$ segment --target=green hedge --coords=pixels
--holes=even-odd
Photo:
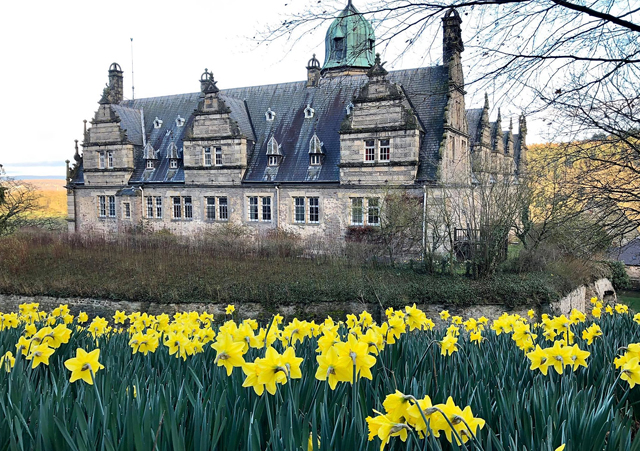
[[[336,258],[317,259],[243,256],[230,257],[203,247],[182,245],[174,241],[161,243],[79,242],[64,236],[51,239],[43,239],[26,236],[14,236],[0,240],[0,292],[5,294],[40,295],[167,303],[211,302],[224,303],[258,302],[270,306],[315,302],[366,302],[398,307],[411,303],[442,303],[464,305],[477,304],[538,305],[559,299],[564,289],[562,280],[549,274],[540,273],[521,275],[503,273],[487,280],[471,280],[463,276],[424,275],[410,268],[400,268],[383,265],[363,265]]]

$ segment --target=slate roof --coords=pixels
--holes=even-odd
[[[470,148],[473,149],[473,148],[479,140],[479,133],[483,110],[485,109],[481,108],[474,109],[467,109],[466,114],[468,126],[468,131],[470,139]]]
[[[613,259],[623,262],[626,266],[640,266],[640,238],[636,238],[625,245],[619,248],[614,249],[610,254]]]
[[[219,94],[231,111],[230,117],[236,121],[242,134],[256,144],[250,154],[244,182],[339,182],[340,140],[339,129],[346,115],[346,108],[369,78],[363,75],[352,76],[323,78],[317,87],[306,87],[306,81],[221,90]],[[120,125],[135,148],[135,169],[129,183],[184,183],[184,170],[180,159],[178,169],[170,169],[167,152],[172,140],[182,153],[183,135],[189,126],[201,96],[200,92],[187,94],[124,101],[119,105],[111,105],[121,120]],[[448,70],[443,65],[389,72],[387,79],[401,85],[425,133],[421,144],[417,182],[436,181],[440,144],[444,130],[444,110],[447,102]],[[267,167],[266,145],[272,135],[282,147],[284,157],[279,167]],[[143,110],[145,137],[157,152],[158,164],[154,170],[147,170],[143,155],[143,136],[140,110]],[[314,132],[323,143],[324,159],[322,166],[309,166],[309,144]],[[313,118],[305,119],[304,110],[309,105],[315,110]],[[266,121],[265,114],[269,108],[276,113],[274,121]],[[156,117],[162,121],[161,128],[155,129],[153,123]],[[181,128],[175,123],[178,116],[186,120]]]

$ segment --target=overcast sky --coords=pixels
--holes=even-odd
[[[83,119],[91,120],[106,82],[109,64],[118,61],[124,72],[125,98],[131,98],[131,38],[133,38],[133,66],[136,98],[195,92],[199,90],[199,78],[205,67],[212,71],[221,89],[302,80],[306,78],[305,66],[314,52],[323,63],[324,55],[324,36],[328,23],[316,32],[310,32],[295,44],[280,41],[267,45],[257,45],[252,39],[256,34],[317,0],[151,1],[113,0],[100,2],[35,0],[4,2],[0,19],[0,35],[2,64],[0,74],[0,121],[5,141],[0,150],[0,161],[8,175],[64,176],[64,160],[73,158],[75,139],[82,140]],[[399,59],[391,46],[382,54],[388,69],[404,69],[437,63],[431,53],[415,51]],[[469,92],[466,108],[482,106],[482,94]],[[528,142],[537,142],[540,138],[530,120]]]

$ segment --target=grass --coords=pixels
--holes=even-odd
[[[636,312],[640,312],[640,291],[624,290],[619,290],[617,293],[618,301],[627,305]]]
[[[170,236],[121,235],[117,237],[87,236],[49,233],[16,234],[0,239],[0,292],[7,294],[40,295],[170,303],[207,302],[224,303],[258,302],[267,307],[312,302],[360,302],[395,307],[411,303],[442,304],[503,304],[507,306],[543,304],[560,299],[565,282],[546,273],[516,274],[499,274],[487,280],[471,280],[463,276],[424,275],[418,264],[395,267],[384,264],[363,263],[356,258],[323,255],[304,259],[300,250],[287,241],[266,240],[238,249],[240,240],[222,238],[194,240],[180,239]]]

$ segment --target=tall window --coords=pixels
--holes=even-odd
[[[227,221],[228,219],[228,202],[227,197],[219,197],[218,199],[219,215],[219,220],[223,221]]]
[[[107,151],[107,167],[109,168],[113,168],[113,153],[109,151],[108,153]]]
[[[156,196],[155,199],[156,213],[156,217],[158,218],[162,218],[162,197],[158,196]]]
[[[252,221],[258,221],[258,197],[256,196],[252,196],[248,198],[249,202],[249,220]]]
[[[152,218],[154,217],[153,198],[154,197],[148,197],[146,198],[147,216],[148,218]]]
[[[209,147],[205,147],[203,151],[204,159],[204,166],[211,166],[212,164],[212,157],[211,148]]]
[[[297,223],[305,223],[305,197],[295,197],[294,200],[295,204],[294,221]]]
[[[103,152],[99,152],[99,167],[100,169],[104,169],[105,167],[105,153]]]
[[[129,202],[125,202],[124,204],[123,202],[123,216],[124,218],[129,219],[131,218],[131,205]]]
[[[184,218],[187,219],[192,219],[193,217],[193,211],[192,198],[190,197],[184,197]]]
[[[309,223],[319,223],[319,198],[317,197],[309,197],[308,200],[309,209],[309,213],[308,217],[309,219]]]
[[[271,221],[271,197],[263,197],[262,200],[262,221]]]
[[[380,215],[379,198],[368,198],[367,201],[368,205],[368,209],[367,220],[368,225],[379,225],[380,221]]]
[[[294,222],[299,224],[310,223],[319,223],[319,197],[294,197]]]
[[[363,225],[363,198],[351,198],[351,225]]]
[[[390,146],[389,139],[383,139],[378,143],[380,143],[379,152],[379,157],[380,161],[389,161],[390,159]]]
[[[107,216],[106,197],[107,196],[98,196],[98,211],[99,217],[105,217]]]
[[[216,198],[214,197],[207,197],[206,200],[206,219],[209,220],[215,220],[216,218]]]
[[[108,196],[109,208],[109,217],[116,217],[116,207],[115,196]]]
[[[374,161],[375,159],[375,140],[369,140],[365,141],[365,161]]]
[[[216,166],[220,166],[223,164],[222,155],[222,148],[220,147],[216,147],[215,150],[215,164]]]
[[[173,218],[176,219],[180,219],[182,216],[182,211],[181,198],[179,197],[174,197],[172,198],[173,204]]]

